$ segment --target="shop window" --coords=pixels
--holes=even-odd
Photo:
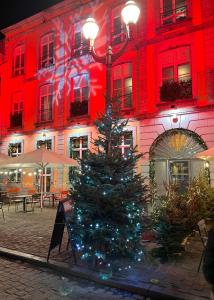
[[[8,155],[12,157],[16,157],[22,154],[22,143],[20,142],[16,143],[9,143],[8,148]],[[8,181],[16,183],[21,182],[22,176],[20,171],[16,169],[9,169],[8,172]]]
[[[177,188],[179,190],[183,190],[188,187],[190,178],[189,163],[189,161],[188,160],[184,161],[180,160],[181,161],[169,161],[169,173],[170,175],[169,182],[174,184]]]
[[[187,0],[161,0],[162,4],[161,21],[163,25],[175,23],[175,22],[186,19],[188,12],[188,7]]]
[[[165,66],[162,70],[162,85],[160,88],[160,100],[163,101],[167,101],[192,98],[192,83],[191,76],[190,65],[188,62],[184,64],[177,65],[166,67]]]
[[[119,101],[122,109],[127,109],[132,107],[132,67],[131,63],[125,63],[127,64],[122,64],[114,67],[113,70],[113,97],[115,101]]]
[[[39,122],[45,122],[52,121],[53,107],[53,88],[52,84],[47,84],[40,87],[40,101],[39,110],[39,114],[38,119],[39,117]]]
[[[151,168],[150,173],[153,177],[151,178],[157,187],[157,191],[159,195],[166,193],[166,188],[168,184],[172,183],[178,192],[182,192],[188,187],[190,180],[199,176],[200,172],[205,169],[205,162],[198,159],[194,159],[195,154],[204,150],[207,148],[203,140],[195,133],[191,131],[184,129],[173,129],[167,131],[158,137],[152,145],[150,151]]]
[[[8,155],[12,157],[16,157],[22,154],[22,143],[20,142],[16,143],[9,143],[8,148]]]
[[[41,149],[39,148],[43,147],[48,150],[52,150],[52,141],[51,139],[47,139],[45,140],[38,140],[37,143],[37,149]]]
[[[79,159],[85,158],[88,151],[88,135],[83,135],[85,136],[75,137],[70,138],[70,157],[71,157],[75,159],[81,158]]]
[[[40,68],[45,68],[50,66],[54,64],[54,35],[53,33],[49,33],[42,37],[40,43]]]
[[[73,56],[76,57],[87,54],[89,49],[88,48],[88,43],[83,34],[82,29],[82,24],[79,23],[74,26],[73,47]]]
[[[14,49],[13,60],[13,70],[12,72],[13,76],[17,76],[25,74],[24,73],[24,45],[19,45]]]
[[[84,75],[77,76],[73,78],[73,93],[72,100],[70,104],[70,117],[83,115],[88,114],[88,103],[89,97],[88,74],[84,74]]]

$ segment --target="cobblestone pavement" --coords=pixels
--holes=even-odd
[[[209,287],[203,276],[202,271],[198,273],[197,270],[202,250],[202,244],[198,236],[192,238],[184,257],[178,257],[176,261],[166,263],[162,264],[148,256],[145,260],[134,269],[130,270],[130,273],[120,271],[120,275],[116,274],[116,278],[124,280],[130,284],[140,287],[147,284],[148,288],[163,293],[167,291],[172,295],[186,295],[185,299],[192,300],[209,299]],[[47,257],[48,250],[54,223],[56,214],[56,209],[50,208],[45,208],[41,211],[39,207],[33,212],[16,212],[12,205],[9,212],[6,205],[4,208],[5,214],[5,223],[0,213],[0,246],[43,257]],[[58,253],[58,249],[52,250],[50,258],[57,261],[66,262],[70,269],[73,264],[71,253],[66,250],[67,238],[66,228],[65,230],[61,252],[62,253]]]
[[[68,278],[60,276],[46,269],[34,267],[26,263],[12,261],[0,258],[0,300],[14,300],[18,299],[22,300],[26,299],[35,300],[56,300],[60,299],[81,300],[135,300],[145,299],[142,296],[136,295],[122,291],[106,287],[104,288],[96,284],[90,283],[84,280],[77,280],[73,278]]]

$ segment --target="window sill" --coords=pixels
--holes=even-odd
[[[38,70],[39,71],[45,70],[52,69],[55,67],[55,64],[53,64],[43,67],[39,67]]]
[[[35,127],[39,127],[44,125],[45,124],[49,124],[53,123],[53,120],[49,120],[45,121],[37,121],[35,124],[34,122],[35,126]]]
[[[190,17],[186,17],[185,19],[179,20],[173,23],[167,24],[162,24],[158,27],[156,29],[156,33],[158,34],[166,32],[177,29],[180,29],[187,26],[188,24],[192,24],[191,23],[192,18]]]
[[[165,107],[170,106],[170,107],[174,105],[184,105],[184,104],[196,106],[196,99],[194,98],[186,98],[184,99],[179,99],[173,100],[161,101],[156,104],[157,107]]]
[[[73,123],[76,122],[76,123],[87,120],[90,120],[90,115],[88,114],[83,114],[85,115],[75,116],[69,116],[67,119],[68,121]]]
[[[12,126],[8,127],[8,131],[18,130],[22,130],[23,129],[23,125],[19,125],[21,126]]]

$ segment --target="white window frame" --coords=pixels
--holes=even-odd
[[[53,120],[53,84],[51,83],[47,83],[41,86],[40,85],[39,94],[39,122],[48,122]],[[49,97],[51,97],[51,104],[50,109],[42,109],[42,107],[47,106],[48,108],[49,104]],[[44,112],[44,116],[45,116],[43,119],[42,112]],[[51,117],[49,115],[50,113]],[[43,103],[44,100],[44,105]]]
[[[39,55],[40,63],[40,68],[46,68],[51,66],[54,65],[54,35],[53,31],[42,36],[40,40],[40,51],[39,49],[40,57]],[[47,46],[47,53],[46,57],[43,57],[44,49],[45,46]],[[50,56],[51,48],[52,47],[53,47],[52,52],[53,50],[53,54],[51,55]]]
[[[131,109],[133,106],[133,66],[131,62],[127,62],[125,63],[119,64],[114,66],[113,69],[113,76],[112,85],[113,99],[114,97],[116,101],[117,100],[117,95],[114,95],[114,82],[117,80],[121,80],[122,84],[121,89],[121,94],[118,98],[121,98],[118,100],[121,100],[121,107],[123,110],[126,109]],[[132,84],[131,86],[132,90],[131,95],[131,102],[130,106],[125,106],[125,100],[126,96],[125,91],[125,80],[127,79],[131,79]],[[115,76],[114,72],[114,68],[121,68],[121,76],[119,77]],[[125,66],[127,65],[131,65],[127,68],[131,68],[131,73],[129,76],[125,74]]]

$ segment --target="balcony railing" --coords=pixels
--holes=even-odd
[[[85,115],[88,114],[88,102],[89,101],[85,100],[81,102],[80,101],[72,102],[71,101],[70,108],[70,117],[79,116]]]
[[[22,127],[22,112],[17,112],[19,113],[10,114],[10,128]]]
[[[160,88],[160,100],[163,101],[170,101],[175,100],[192,98],[192,80],[190,79],[188,80],[182,81],[182,80],[177,82],[175,81],[168,81],[164,82],[162,86]]]

